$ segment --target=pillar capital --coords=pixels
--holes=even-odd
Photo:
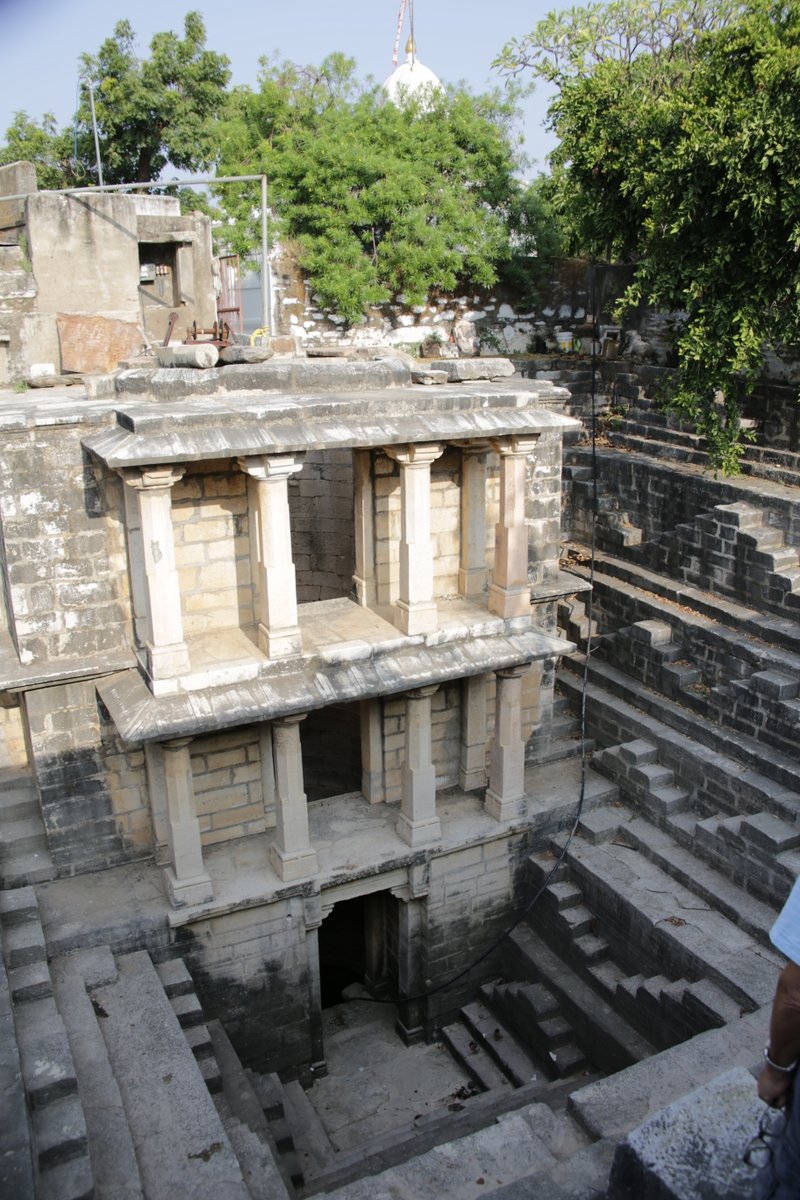
[[[531,665],[528,661],[503,668],[497,668],[493,673],[500,679],[519,679],[527,672]]]
[[[502,457],[513,456],[526,456],[535,450],[539,438],[538,434],[514,435],[502,438],[492,439],[491,445]]]
[[[439,684],[431,684],[411,689],[403,693],[404,699],[415,700],[421,700],[428,699],[434,695],[438,690]]]
[[[170,490],[186,473],[186,465],[165,464],[152,466],[120,469],[119,473],[126,484],[138,491]]]
[[[273,730],[278,729],[284,729],[297,724],[305,720],[308,714],[304,712],[303,713],[289,714],[273,718],[271,723]]]
[[[186,737],[171,738],[160,743],[165,750],[175,752],[183,749],[190,744],[194,740],[193,736],[184,736]]]
[[[386,455],[405,467],[423,467],[428,466],[444,452],[444,444],[438,443],[409,443],[407,444],[385,446],[384,451]]]
[[[265,454],[241,457],[237,461],[239,466],[242,471],[257,480],[264,482],[286,479],[301,470],[304,464],[305,452],[301,451],[283,454]]]

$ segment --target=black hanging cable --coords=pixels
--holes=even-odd
[[[554,878],[561,866],[579,826],[584,808],[588,761],[586,749],[586,706],[592,645],[594,576],[595,572],[596,526],[598,511],[598,489],[596,443],[596,391],[597,369],[596,355],[598,326],[595,287],[596,265],[590,266],[590,302],[592,311],[591,368],[591,434],[593,491],[592,496],[589,591],[587,609],[587,629],[584,667],[582,677],[580,714],[581,764],[579,796],[573,820],[564,844],[545,878],[508,927],[479,955],[458,972],[441,983],[415,995],[391,998],[362,996],[348,998],[347,1003],[359,1002],[392,1005],[396,1006],[424,1001],[454,986],[490,957],[531,912]]]

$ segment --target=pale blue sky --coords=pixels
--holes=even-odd
[[[359,74],[381,81],[392,71],[392,52],[401,0],[231,0],[210,4],[202,0],[137,0],[136,4],[119,0],[0,0],[0,136],[5,132],[15,111],[21,109],[37,119],[50,110],[63,125],[74,112],[80,52],[94,52],[120,19],[129,18],[137,35],[139,52],[145,54],[152,34],[165,29],[181,30],[184,13],[194,7],[204,16],[209,46],[230,56],[233,83],[255,85],[260,57],[276,51],[295,61],[317,63],[328,53],[339,49],[357,59]],[[420,59],[448,83],[464,79],[474,91],[501,83],[489,65],[508,39],[526,32],[551,9],[564,7],[564,0],[415,0],[415,34]],[[541,167],[554,142],[542,127],[548,99],[541,89],[524,104],[523,130],[525,151]],[[400,50],[401,60],[408,29],[408,16]]]

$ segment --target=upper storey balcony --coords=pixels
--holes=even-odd
[[[510,384],[474,384],[306,394],[194,397],[167,404],[137,401],[117,408],[114,428],[83,440],[90,453],[121,480],[139,676],[112,684],[109,706],[127,712],[125,735],[154,736],[144,712],[151,699],[172,697],[169,735],[179,735],[183,712],[196,729],[201,690],[210,725],[220,727],[234,686],[240,711],[280,713],[361,695],[424,683],[433,666],[438,676],[469,674],[478,634],[483,645],[473,671],[554,653],[554,639],[531,631],[531,580],[557,576],[561,432],[576,423],[544,405],[556,389],[516,381]],[[530,495],[538,497],[541,513],[531,520]],[[525,653],[508,645],[508,638],[526,640]]]

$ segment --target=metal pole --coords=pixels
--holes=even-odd
[[[92,125],[93,130],[96,159],[99,183],[101,190],[104,184],[100,152],[94,100],[94,88],[93,83],[90,79],[88,82]]]
[[[267,205],[268,201],[267,190],[267,175],[261,175],[261,255],[262,259],[261,276],[262,310],[262,326],[271,331],[271,290],[270,267],[268,255],[268,224]]]

